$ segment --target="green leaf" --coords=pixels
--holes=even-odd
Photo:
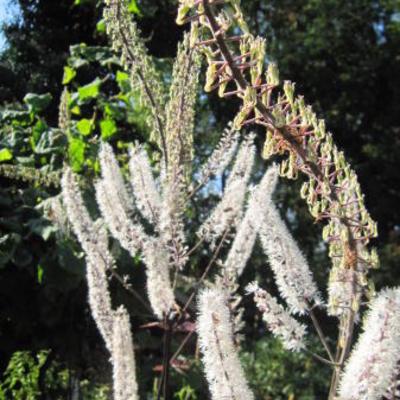
[[[42,111],[47,108],[50,103],[52,99],[52,97],[50,93],[48,93],[40,95],[32,93],[28,93],[24,98],[24,102],[28,105],[29,110],[32,112],[38,112]]]
[[[72,138],[69,145],[69,154],[70,164],[74,172],[79,172],[83,169],[82,168],[84,161],[84,157],[85,145],[84,141],[80,138]]]
[[[128,11],[132,12],[139,16],[140,17],[142,16],[141,12],[136,3],[136,0],[131,0],[130,4],[128,8]]]
[[[119,70],[118,70],[116,75],[116,79],[118,83],[119,83],[125,80],[129,79],[129,75],[126,73]]]
[[[87,85],[83,86],[79,88],[78,89],[79,99],[84,100],[90,98],[95,98],[98,96],[101,83],[100,79],[96,78],[95,80]]]
[[[0,150],[0,162],[8,161],[12,159],[13,157],[13,156],[9,149],[5,148]]]
[[[71,82],[76,75],[77,74],[76,71],[68,66],[64,66],[64,75],[62,84],[66,85],[67,84]]]
[[[115,121],[111,119],[105,119],[100,122],[101,135],[102,139],[108,139],[114,135],[116,133],[117,129]]]
[[[43,267],[40,265],[38,265],[37,272],[37,279],[39,284],[42,284],[43,280],[43,276],[44,272]]]
[[[80,133],[85,136],[90,134],[92,130],[93,123],[92,120],[91,120],[84,118],[79,121],[78,121],[76,125]]]
[[[101,20],[97,23],[96,28],[98,32],[105,32],[106,30],[106,24],[103,18],[102,20]]]

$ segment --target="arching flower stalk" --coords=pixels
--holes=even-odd
[[[304,338],[306,331],[306,327],[291,316],[277,301],[274,297],[270,295],[267,291],[260,289],[257,283],[253,282],[247,286],[247,290],[248,294],[252,294],[257,307],[262,314],[263,319],[267,325],[268,329],[278,338],[282,341],[283,346],[288,350],[295,351],[300,351],[305,347]]]
[[[339,385],[339,397],[343,400],[357,400],[361,399],[376,400],[381,399],[389,388],[397,371],[397,366],[400,360],[400,288],[382,290],[370,303],[369,310],[363,325],[363,331],[347,363]]]
[[[210,388],[212,399],[217,400],[223,399],[240,400],[250,400],[255,398],[249,388],[241,366],[239,358],[233,342],[232,329],[226,295],[221,290],[215,289],[205,289],[200,293],[198,302],[199,313],[197,327],[202,355],[202,360],[205,366],[205,372]]]
[[[288,158],[281,163],[281,175],[295,180],[300,170],[309,179],[304,183],[301,193],[308,203],[311,215],[318,221],[327,220],[327,226],[324,230],[324,239],[329,242],[333,268],[332,279],[343,278],[350,281],[351,291],[332,290],[329,302],[331,314],[339,317],[341,351],[337,359],[345,359],[349,350],[358,308],[361,298],[360,293],[364,292],[368,269],[377,265],[376,254],[366,249],[370,239],[377,236],[377,227],[367,211],[356,175],[342,154],[333,143],[332,135],[326,131],[324,121],[317,118],[311,107],[306,105],[303,98],[294,94],[294,84],[288,81],[284,82],[283,92],[278,93],[279,73],[276,64],[270,63],[264,72],[265,53],[265,41],[252,35],[249,30],[240,7],[240,0],[201,0],[197,1],[180,0],[177,21],[178,25],[188,22],[199,24],[198,35],[193,39],[204,52],[208,64],[205,87],[206,92],[217,88],[221,97],[237,96],[242,101],[242,105],[234,121],[235,127],[256,123],[266,128],[265,157],[288,152]],[[353,274],[346,273],[345,269],[358,271]],[[338,382],[333,380],[334,392]],[[334,298],[343,294],[344,298]]]

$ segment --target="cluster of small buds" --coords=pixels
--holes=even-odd
[[[300,351],[305,347],[304,338],[306,331],[306,327],[291,316],[277,301],[277,300],[266,291],[261,289],[255,281],[247,286],[247,293],[254,295],[254,300],[259,310],[262,314],[263,318],[272,334],[281,340],[283,345],[287,350],[296,351]]]
[[[213,400],[230,399],[252,400],[254,397],[248,386],[244,373],[242,369],[237,351],[234,344],[230,313],[227,300],[227,296],[223,291],[216,289],[205,289],[199,294],[198,306],[199,314],[197,322],[197,328],[200,344],[200,349],[203,355],[202,360],[205,366],[205,372]]]
[[[194,109],[197,93],[201,58],[197,48],[190,48],[190,41],[191,33],[185,33],[183,41],[179,44],[176,61],[174,65],[172,76],[172,81],[169,92],[169,101],[167,106],[166,119],[166,141],[169,164],[173,166],[179,165],[185,178],[188,180],[191,175],[191,167],[193,156]]]
[[[250,134],[241,145],[239,150],[231,172],[227,181],[221,200],[211,214],[201,226],[198,232],[199,236],[212,243],[216,241],[229,226],[234,227],[239,223],[241,216],[242,208],[255,157],[254,136]]]
[[[400,359],[400,288],[384,289],[371,301],[368,314],[364,322],[363,331],[348,361],[340,381],[339,398],[343,400],[357,400],[362,399],[377,400],[382,398],[391,385]]]
[[[365,281],[367,270],[377,264],[376,253],[367,251],[366,247],[371,238],[376,237],[378,228],[367,212],[355,172],[351,168],[333,142],[332,136],[326,129],[324,120],[318,119],[311,107],[305,104],[303,97],[295,95],[293,82],[283,82],[283,93],[272,94],[279,84],[279,72],[276,64],[270,62],[263,77],[263,71],[265,52],[265,41],[252,36],[249,32],[240,9],[240,1],[201,0],[197,1],[180,0],[178,23],[194,21],[200,25],[203,35],[211,34],[212,38],[201,41],[199,37],[196,44],[201,47],[208,61],[205,90],[219,89],[219,94],[225,97],[235,95],[242,99],[243,103],[235,119],[235,126],[237,130],[245,124],[254,123],[267,127],[264,155],[267,158],[275,154],[289,153],[288,158],[281,163],[281,175],[293,179],[297,178],[299,171],[303,172],[309,179],[302,187],[301,193],[308,203],[311,215],[317,220],[328,219],[328,224],[324,231],[324,237],[330,244],[330,252],[333,263],[333,269],[351,268],[357,270],[362,279],[356,282],[355,291],[349,300],[353,304],[357,299],[361,281]],[[351,304],[344,305],[343,299],[331,299],[330,304],[343,304],[335,309],[331,306],[330,311],[333,315],[340,315],[344,307],[351,308]],[[227,89],[233,83],[236,88]]]
[[[131,83],[132,89],[138,93],[143,104],[151,110],[151,114],[148,119],[148,124],[152,132],[152,138],[165,152],[165,136],[164,132],[165,116],[165,98],[163,85],[159,75],[151,58],[148,54],[136,23],[128,9],[129,4],[128,0],[106,0],[103,15],[107,28],[107,33],[110,37],[113,48],[116,52],[120,52],[122,65],[131,72]]]
[[[59,116],[58,125],[61,130],[65,133],[68,132],[70,124],[71,117],[69,108],[68,101],[69,94],[67,88],[65,87],[61,95],[59,107]]]

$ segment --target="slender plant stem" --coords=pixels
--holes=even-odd
[[[220,251],[227,236],[229,231],[229,228],[227,228],[222,236],[210,261],[206,267],[202,275],[197,283],[195,288],[194,290],[187,301],[182,311],[183,316],[187,310],[187,309],[193,300],[197,292],[197,291],[203,282],[218,256]]]
[[[334,363],[335,359],[328,345],[324,334],[316,316],[314,312],[313,308],[310,308],[309,312],[314,327],[318,335],[320,340],[324,347],[328,355],[331,362]]]
[[[187,343],[195,332],[194,330],[192,331],[190,331],[185,337],[176,351],[172,356],[170,359],[170,364],[172,365],[173,363],[179,355]]]

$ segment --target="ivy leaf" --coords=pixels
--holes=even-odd
[[[62,84],[66,85],[67,84],[71,82],[73,80],[77,73],[76,72],[74,69],[68,66],[64,66],[64,75]]]
[[[0,150],[0,162],[8,161],[12,159],[13,157],[13,156],[9,149],[5,148]]]
[[[93,124],[91,120],[84,118],[79,121],[76,123],[77,128],[82,135],[86,136],[90,134],[91,133]]]
[[[50,93],[48,93],[40,95],[32,93],[28,93],[24,98],[24,102],[28,105],[29,110],[34,113],[42,111],[47,108],[50,103],[52,99],[52,97]]]
[[[70,164],[74,172],[79,172],[82,170],[82,166],[84,162],[84,157],[85,145],[84,141],[80,138],[72,138],[69,144],[69,154]]]
[[[105,119],[100,122],[101,135],[102,139],[104,139],[106,140],[113,136],[116,133],[117,129],[115,121],[111,119]]]
[[[101,80],[97,77],[95,80],[88,84],[79,88],[78,87],[78,92],[80,100],[84,100],[90,98],[95,98],[97,97],[99,93],[99,89],[101,84]]]

